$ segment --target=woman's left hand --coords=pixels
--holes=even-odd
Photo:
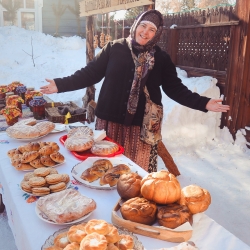
[[[206,106],[206,108],[208,111],[219,112],[228,112],[226,111],[230,110],[230,106],[228,105],[223,105],[222,102],[224,100],[218,99],[210,99]]]

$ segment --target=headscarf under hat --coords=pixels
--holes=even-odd
[[[154,63],[154,55],[155,51],[154,46],[160,39],[161,34],[163,29],[163,20],[162,16],[160,12],[156,10],[150,10],[145,12],[138,16],[131,27],[130,32],[130,36],[126,39],[131,52],[135,65],[135,72],[134,77],[131,88],[127,105],[127,110],[125,118],[125,125],[131,125],[136,112],[139,99],[140,92],[143,88],[145,86],[149,70],[152,70]],[[152,23],[158,28],[153,38],[144,45],[137,44],[135,37],[136,29],[141,22],[142,21],[147,21]],[[133,48],[138,52],[138,56],[134,53]]]

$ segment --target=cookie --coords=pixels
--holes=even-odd
[[[24,181],[24,179],[20,184],[21,187],[23,191],[30,193],[32,192],[32,187],[30,186],[28,181]]]
[[[62,182],[62,175],[60,174],[51,174],[45,177],[46,181],[48,184],[53,184],[51,185],[56,184]]]
[[[32,172],[28,172],[30,173],[26,173],[24,176],[24,181],[29,181],[30,178],[35,177],[34,173]]]
[[[48,168],[44,167],[40,168],[34,170],[34,175],[37,176],[44,177],[50,174],[50,170]]]
[[[65,182],[67,184],[70,180],[70,178],[68,174],[61,174],[62,176],[62,182]]]
[[[50,170],[50,174],[58,174],[58,172],[55,168],[49,167],[47,168]]]
[[[66,184],[63,182],[59,182],[61,183],[58,183],[54,185],[50,185],[49,188],[51,191],[52,192],[58,192],[63,190],[66,189]]]
[[[41,187],[46,184],[46,182],[44,178],[42,177],[33,177],[28,180],[30,181],[28,181],[30,186],[33,187]]]
[[[32,188],[32,194],[33,194],[37,196],[42,196],[46,195],[50,193],[50,189],[47,187],[39,187],[35,188]]]

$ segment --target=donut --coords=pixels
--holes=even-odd
[[[68,240],[71,242],[75,242],[79,244],[80,244],[82,240],[87,234],[85,231],[85,225],[79,224],[80,225],[75,225],[71,226],[67,234]]]
[[[108,223],[104,220],[93,219],[89,221],[88,222],[85,227],[85,230],[87,234],[91,234],[91,233],[95,232],[99,234],[104,235],[108,234],[110,229],[109,230],[109,226]]]
[[[107,246],[107,241],[104,235],[99,234],[95,232],[92,233],[87,235],[81,242],[80,246],[80,250],[106,250]]]

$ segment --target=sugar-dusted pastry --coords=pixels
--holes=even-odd
[[[44,135],[48,134],[49,133],[55,128],[55,124],[53,122],[47,121],[43,121],[41,122],[40,122],[35,125],[36,127],[39,131],[41,136]]]
[[[46,215],[48,219],[54,222],[59,223],[64,223],[73,221],[81,218],[96,209],[96,204],[94,200],[83,195],[75,189],[70,188],[65,190],[48,195],[40,198],[37,202],[37,206],[40,211]]]
[[[104,220],[98,219],[93,219],[88,221],[85,227],[85,230],[87,234],[90,234],[94,232],[99,234],[104,235],[108,234],[110,230],[108,223]]]
[[[114,244],[121,250],[133,249],[134,245],[134,241],[132,237],[133,236],[122,234],[120,234],[120,241],[119,241],[116,243]]]
[[[79,250],[80,249],[80,245],[78,243],[74,242],[73,242],[69,244],[62,250]]]
[[[75,225],[71,226],[67,234],[68,240],[71,242],[75,242],[79,244],[81,243],[81,240],[88,234],[85,231],[85,224],[78,224],[80,225]]]
[[[120,239],[119,233],[117,228],[114,226],[110,224],[107,226],[109,226],[109,230],[108,234],[105,235],[106,239],[108,243],[115,243],[119,241]]]
[[[94,232],[92,233],[87,235],[81,242],[80,246],[80,250],[96,249],[97,250],[106,250],[107,246],[107,241],[104,235],[102,235]]]
[[[54,245],[61,248],[65,248],[69,243],[70,245],[70,243],[67,237],[67,232],[64,232],[59,234],[55,237],[54,241]]]
[[[66,148],[70,151],[82,152],[87,150],[91,148],[93,146],[94,142],[94,141],[93,137],[86,137],[82,138],[74,137],[70,137],[68,138],[67,138],[64,144]]]

